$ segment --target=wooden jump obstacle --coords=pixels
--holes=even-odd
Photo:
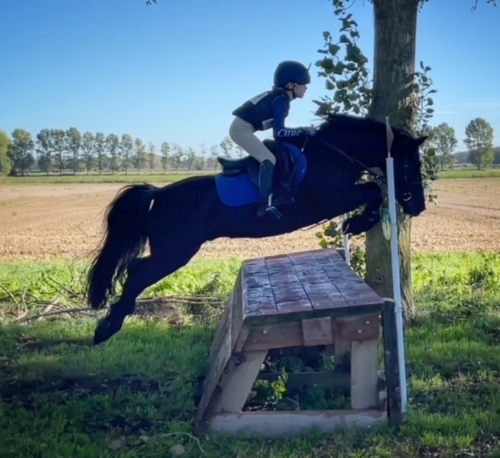
[[[319,250],[247,260],[243,264],[212,344],[209,357],[209,371],[204,380],[203,392],[197,411],[195,426],[198,433],[207,432],[227,434],[242,437],[274,437],[298,435],[316,427],[325,432],[331,432],[340,427],[369,426],[387,420],[396,425],[403,421],[398,400],[397,345],[393,302],[382,299],[349,267],[336,249]],[[335,356],[336,363],[347,359],[351,369],[346,378],[339,373],[309,373],[309,383],[332,383],[336,376],[349,385],[351,410],[242,411],[269,350],[289,347],[318,347]],[[383,325],[385,372],[379,371],[379,341],[382,321]],[[294,373],[289,373],[290,384]]]

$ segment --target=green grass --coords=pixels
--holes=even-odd
[[[201,171],[161,174],[151,174],[146,171],[140,174],[135,173],[112,175],[108,174],[100,175],[93,174],[89,175],[81,174],[75,175],[52,175],[48,176],[44,175],[35,175],[23,177],[10,177],[0,175],[0,185],[45,184],[88,184],[111,183],[126,183],[141,182],[145,181],[151,183],[165,183],[174,182],[192,176],[215,173],[213,170],[199,172]],[[456,178],[493,178],[500,177],[500,168],[481,170],[469,169],[458,169],[439,171],[439,179]]]
[[[20,298],[23,294],[31,295],[39,301],[50,301],[57,295],[63,299],[68,295],[68,289],[76,296],[81,294],[84,283],[87,264],[83,262],[73,262],[57,261],[35,263],[30,261],[11,262],[0,264],[0,298],[6,297],[6,290]],[[194,261],[146,290],[143,296],[190,295],[209,295],[213,297],[222,298],[230,292],[237,271],[241,264],[241,259],[235,258],[217,262],[202,259]]]
[[[149,174],[146,172],[141,174],[131,173],[127,175],[122,174],[116,175],[107,174],[101,175],[86,175],[82,174],[74,175],[65,175],[61,176],[57,175],[41,175],[21,177],[12,177],[0,175],[0,185],[19,185],[28,184],[32,185],[47,184],[89,184],[112,183],[134,183],[138,182],[161,183],[168,183],[178,181],[185,178],[211,172],[170,173],[164,174]]]
[[[65,319],[61,316],[49,317],[23,325],[9,324],[14,312],[20,313],[27,306],[32,313],[41,307],[33,301],[49,301],[58,295],[59,299],[75,303],[80,292],[82,265],[77,263],[71,271],[63,264],[18,263],[0,267],[0,284],[10,293],[0,292],[6,319],[0,332],[0,457],[169,457],[172,446],[183,445],[185,457],[293,458],[440,457],[499,456],[500,414],[500,255],[493,253],[447,253],[438,255],[414,255],[413,280],[419,312],[416,322],[406,330],[406,351],[410,408],[407,422],[399,433],[394,433],[385,425],[366,432],[342,432],[326,436],[311,434],[303,438],[272,441],[199,438],[204,454],[191,434],[200,382],[206,370],[206,358],[221,307],[180,304],[177,318],[130,318],[120,333],[103,346],[95,348],[85,344],[94,331],[95,319],[86,317]],[[151,296],[186,294],[225,297],[230,291],[239,267],[239,260],[225,261],[197,261],[145,292]]]
[[[475,169],[458,169],[446,170],[438,172],[439,179],[456,178],[496,178],[500,177],[500,168],[496,168],[494,169],[479,170]]]

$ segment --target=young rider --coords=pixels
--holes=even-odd
[[[259,192],[260,196],[257,216],[261,218],[267,211],[272,213],[278,203],[273,201],[272,188],[276,158],[255,134],[255,131],[262,131],[272,128],[274,140],[280,140],[297,136],[314,135],[314,129],[292,128],[285,127],[284,122],[289,113],[290,103],[296,98],[303,98],[311,79],[308,69],[301,63],[294,61],[283,61],[276,68],[274,74],[274,85],[272,89],[262,93],[248,100],[233,111],[234,118],[229,130],[230,139],[259,161],[260,165],[259,176]]]

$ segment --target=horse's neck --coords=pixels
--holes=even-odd
[[[346,159],[345,161],[331,162],[333,161],[310,160],[308,168],[309,168],[308,179],[310,183],[321,188],[323,192],[328,192],[328,189],[337,189],[354,184],[361,174],[361,167],[354,166]]]
[[[382,134],[378,132],[370,132],[364,135],[362,131],[358,132],[352,132],[352,127],[346,132],[339,131],[337,136],[331,134],[331,140],[327,140],[331,145],[339,149],[341,152],[336,152],[332,149],[332,154],[338,154],[342,156],[342,152],[364,166],[368,168],[382,167],[384,162],[382,151],[375,145],[380,145],[384,146]]]
[[[338,144],[332,144],[333,147],[329,149],[327,154],[322,154],[320,158],[311,155],[309,160],[319,164],[318,165],[325,168],[340,169],[347,173],[354,174],[359,173],[363,170],[375,167],[380,167],[379,161],[374,161],[374,156],[367,153],[360,153],[360,150],[352,146],[347,147],[340,143]]]

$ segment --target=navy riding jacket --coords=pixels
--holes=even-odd
[[[284,126],[285,120],[289,113],[290,101],[285,89],[277,88],[270,91],[264,92],[248,100],[232,112],[233,115],[237,116],[253,125],[256,130],[266,130],[272,127],[274,139],[284,139],[288,137],[305,136],[308,130],[299,128],[288,128]]]

